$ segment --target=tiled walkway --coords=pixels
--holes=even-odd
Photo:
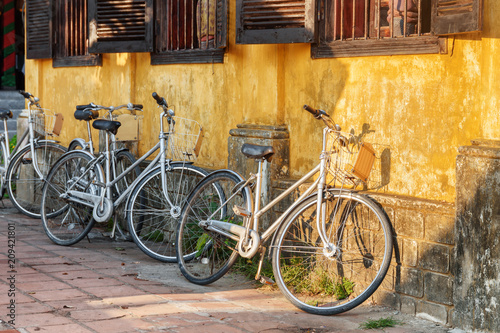
[[[429,322],[402,315],[393,310],[376,307],[362,307],[341,315],[328,317],[310,315],[295,308],[276,291],[256,289],[252,284],[234,276],[225,278],[210,286],[204,287],[191,284],[181,276],[175,264],[163,264],[147,257],[132,242],[118,242],[99,236],[89,243],[86,239],[74,246],[64,247],[55,245],[45,236],[40,221],[23,217],[12,208],[0,208],[0,320],[0,332],[67,332],[73,333],[88,332],[242,332],[264,332],[268,333],[287,332],[367,332],[358,327],[367,320],[390,316],[405,321],[404,325],[384,330],[387,332],[447,332],[448,330]],[[10,268],[8,258],[9,248],[15,252],[15,272]],[[8,243],[9,225],[15,236],[15,246],[10,248]],[[15,321],[15,330],[9,331],[6,324],[10,319]],[[11,283],[15,290],[15,296],[10,295]],[[16,310],[9,309],[12,300]]]

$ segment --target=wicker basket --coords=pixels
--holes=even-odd
[[[362,183],[367,183],[371,171],[376,157],[375,151],[370,143],[362,142],[361,138],[348,133],[339,132],[335,131],[331,131],[328,135],[327,142],[327,159],[328,171],[331,176],[329,183],[334,183],[333,186],[351,186],[355,187]]]
[[[174,122],[173,131],[166,133],[168,135],[167,148],[167,153],[166,151],[167,158],[180,161],[194,161],[199,155],[203,137],[203,131],[201,126],[197,121],[179,117],[172,117],[170,120]],[[164,127],[168,129],[168,126]]]
[[[59,136],[61,131],[64,119],[63,115],[59,113],[55,113],[47,109],[37,108],[33,108],[31,111],[31,115],[33,120],[34,130],[36,132],[43,136]]]

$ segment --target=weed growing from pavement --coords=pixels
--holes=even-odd
[[[387,318],[382,318],[375,320],[369,320],[365,322],[360,325],[360,328],[365,329],[378,329],[388,327],[394,327],[397,325],[401,325],[405,324],[401,321],[391,318],[393,317],[389,317]]]

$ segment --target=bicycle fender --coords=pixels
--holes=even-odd
[[[124,147],[122,148],[120,148],[115,150],[115,154],[116,154],[123,151],[130,151],[128,148]]]
[[[36,141],[39,143],[42,142],[53,143],[57,143],[57,144],[61,142],[57,140],[47,139],[43,139],[45,140],[40,140]]]
[[[73,143],[77,143],[78,144],[82,147],[86,147],[86,143],[87,144],[85,140],[81,138],[76,138],[72,140],[68,146],[69,147],[71,147]]]

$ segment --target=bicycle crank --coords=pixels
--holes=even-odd
[[[252,258],[257,252],[260,246],[261,242],[260,236],[256,231],[252,229],[248,230],[248,238],[246,242],[244,242],[245,236],[247,234],[247,230],[245,227],[226,222],[213,220],[208,221],[200,222],[200,226],[212,231],[219,233],[227,237],[238,241],[237,249],[240,255],[245,258]]]
[[[93,217],[96,222],[106,222],[112,217],[113,213],[113,206],[112,202],[108,198],[104,198],[104,201],[94,206],[93,213]]]
[[[106,222],[110,219],[112,215],[114,210],[112,201],[107,198],[101,198],[101,196],[93,194],[76,191],[69,191],[60,196],[63,198],[69,199],[69,200],[81,203],[85,205],[93,207],[93,216],[96,222]]]

